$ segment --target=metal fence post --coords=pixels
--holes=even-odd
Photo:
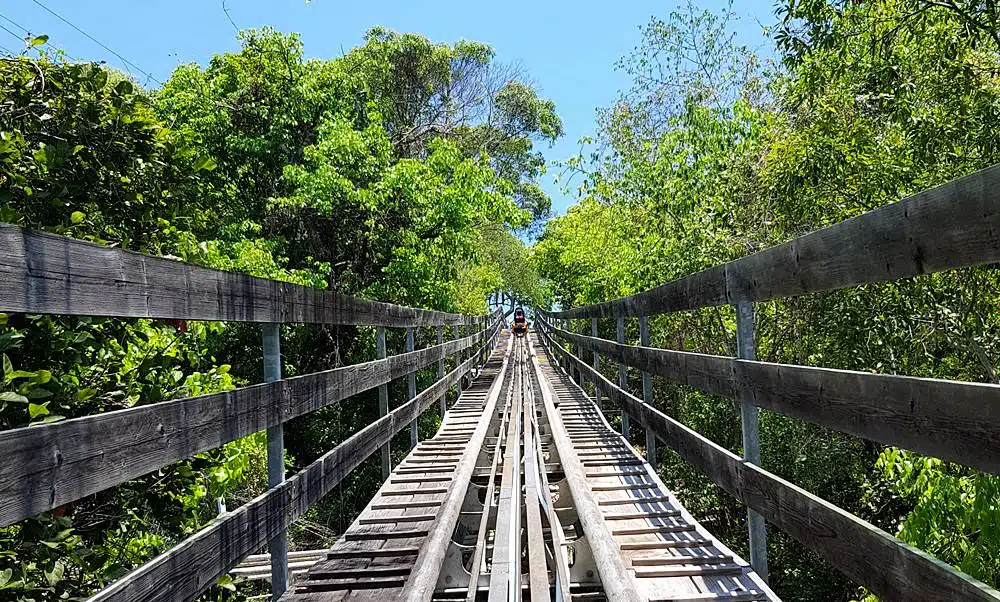
[[[619,387],[627,392],[628,386],[627,366],[620,361],[618,365],[619,381]],[[629,437],[629,417],[626,409],[623,405],[621,408],[621,432],[627,441]],[[617,317],[617,341],[620,345],[625,343],[625,317]]]
[[[416,398],[416,372],[412,371],[407,375],[408,395],[408,401]],[[415,347],[414,334],[414,328],[409,326],[406,330],[405,341],[405,352],[413,352]],[[411,449],[416,447],[418,443],[418,427],[419,417],[418,415],[410,425],[410,435]]]
[[[447,394],[445,393],[439,398],[440,410],[440,415],[443,422],[447,409]],[[445,360],[443,356],[438,362],[438,379],[440,380],[444,378],[445,374]],[[440,345],[444,342],[443,326],[436,326],[436,336],[437,344]]]
[[[390,444],[388,443],[381,447],[381,463],[382,481],[388,479],[391,472],[391,461]],[[376,353],[377,359],[382,359],[386,358],[386,347],[385,328],[379,325],[376,329]],[[388,388],[387,384],[383,384],[378,387],[379,411],[379,417],[388,415],[389,411]]]
[[[759,417],[758,409],[754,404],[753,393],[741,387],[740,391],[742,439],[744,451],[744,460],[760,466]],[[741,300],[735,305],[737,330],[737,355],[739,359],[756,361],[755,337],[755,321],[753,303]],[[754,511],[748,509],[748,524],[750,551],[750,561],[753,568],[766,583],[768,577],[766,526],[763,517]]]
[[[591,336],[597,339],[599,330],[599,323],[598,318],[591,318]],[[599,372],[600,366],[600,353],[594,348],[592,358],[593,368]],[[594,379],[595,395],[595,402],[598,408],[602,407],[601,395],[598,387],[597,378]]]
[[[648,425],[645,425],[646,445],[646,460],[656,469],[658,457],[656,450],[656,440],[654,432]],[[652,404],[653,398],[651,373],[644,371],[642,373],[642,381],[643,401],[648,404]],[[640,345],[644,347],[649,347],[649,341],[648,316],[640,316],[639,320],[640,340]]]
[[[457,391],[459,398],[462,394],[463,388],[464,375],[460,375],[457,384]],[[460,325],[454,325],[453,330],[456,341],[462,337],[462,330]],[[464,352],[460,351],[456,355],[456,369],[463,361]]]
[[[286,533],[283,529],[277,536],[270,540],[268,545],[271,563],[272,600],[277,600],[288,588],[288,554]],[[265,383],[281,380],[280,324],[275,323],[264,323],[263,328],[263,365]],[[279,424],[268,428],[266,432],[268,479],[268,488],[276,487],[284,481],[284,459],[283,426]]]

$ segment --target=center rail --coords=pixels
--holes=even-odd
[[[362,599],[516,602],[521,600],[656,601],[695,602],[711,600],[754,601],[779,600],[745,562],[700,526],[674,497],[651,468],[605,420],[599,408],[529,337],[507,339],[505,347],[495,350],[484,369],[446,415],[438,434],[411,451],[336,545],[281,600],[304,602]]]

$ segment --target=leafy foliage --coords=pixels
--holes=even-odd
[[[665,281],[748,254],[1000,161],[996,142],[998,45],[989,26],[996,13],[992,3],[879,1],[861,2],[778,2],[779,25],[773,37],[782,62],[772,65],[733,43],[728,12],[713,14],[690,7],[648,24],[638,48],[620,64],[634,82],[614,106],[602,112],[596,152],[567,162],[565,170],[582,179],[579,205],[547,225],[533,255],[541,276],[553,282],[556,301],[565,306],[586,304],[651,288]],[[758,305],[758,353],[764,360],[943,378],[997,382],[998,326],[993,308],[1000,297],[1000,284],[993,269],[977,269]],[[863,441],[765,412],[761,428],[764,467],[991,583],[998,583],[995,491],[996,477]],[[770,530],[771,583],[785,600],[848,599],[867,595],[786,537]],[[732,310],[715,308],[658,317],[651,322],[655,346],[730,355],[736,352]],[[663,474],[679,489],[682,499],[734,548],[746,551],[743,510],[674,455],[666,454]],[[732,450],[740,449],[738,409],[733,402],[659,382],[655,401],[673,415]],[[603,335],[613,337],[610,324],[602,324]]]
[[[373,29],[364,45],[335,60],[304,60],[299,38],[265,29],[242,32],[240,52],[215,56],[207,66],[181,65],[161,89],[147,92],[123,75],[99,65],[20,57],[0,58],[0,221],[260,276],[442,310],[481,310],[487,292],[506,285],[497,254],[479,252],[484,240],[502,238],[515,253],[526,254],[523,244],[507,232],[546,214],[549,202],[534,183],[545,162],[532,142],[559,137],[562,128],[551,101],[540,99],[520,71],[495,63],[492,49],[480,43],[432,44],[420,36]],[[262,380],[259,330],[250,325],[147,320],[120,320],[0,314],[0,428],[15,428],[218,391]],[[266,487],[264,435],[257,434],[0,530],[0,599],[45,600],[81,599],[205,525],[223,504],[233,509]],[[373,358],[374,340],[368,329],[302,325],[285,327],[282,339],[285,374],[292,376]],[[363,396],[290,424],[286,432],[290,469],[303,465],[371,421],[374,404]],[[374,467],[365,465],[339,492],[293,529],[293,545],[324,545],[368,502]],[[241,599],[255,590],[226,578],[206,594],[207,599]],[[473,272],[491,274],[479,287],[466,287]],[[436,381],[435,369],[419,373],[421,387]],[[435,333],[421,332],[417,345],[431,344]],[[389,351],[402,349],[402,341],[392,332]],[[434,429],[434,416],[425,416],[421,428]],[[392,399],[402,401],[405,391],[394,385]]]

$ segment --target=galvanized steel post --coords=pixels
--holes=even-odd
[[[288,588],[288,553],[286,532],[283,530],[268,543],[271,563],[272,600],[277,600]],[[275,323],[264,323],[263,328],[263,369],[265,383],[281,380],[280,324]],[[268,428],[266,434],[268,478],[268,487],[273,488],[284,482],[284,459],[283,426],[279,424]]]
[[[591,337],[598,338],[599,326],[598,318],[591,318]],[[600,353],[594,348],[592,358],[593,366],[594,370],[599,372],[600,366]],[[595,393],[595,402],[598,408],[602,408],[601,395],[598,387],[597,381],[596,377],[594,381]]]
[[[744,459],[753,464],[760,465],[759,419],[758,409],[754,404],[753,393],[741,387],[739,391],[739,397],[741,405],[741,422]],[[748,508],[748,524],[750,551],[750,561],[753,568],[764,581],[768,580],[766,525],[763,516]],[[742,301],[735,304],[737,331],[737,355],[739,359],[756,361],[754,308],[752,302]]]
[[[656,438],[653,430],[646,423],[645,427],[646,443],[646,460],[655,468],[657,465],[658,455],[656,451]],[[651,373],[644,371],[642,373],[642,381],[643,401],[647,404],[652,404],[653,398]],[[640,345],[644,347],[649,347],[649,341],[648,316],[639,317]]]
[[[460,325],[454,325],[453,328],[454,336],[455,340],[462,338],[462,330]],[[460,375],[457,384],[457,392],[459,397],[462,396],[464,375]],[[460,351],[456,355],[456,368],[462,364],[464,353]]]
[[[622,362],[618,362],[619,382],[619,387],[627,392],[628,386],[627,366]],[[624,405],[620,408],[621,414],[621,431],[626,440],[628,440],[629,434],[629,416]],[[617,341],[620,345],[625,343],[625,317],[617,317]]]
[[[381,447],[381,466],[382,480],[384,481],[388,479],[391,472],[391,457],[390,444],[387,443]],[[386,347],[385,328],[379,325],[376,329],[376,353],[377,359],[383,359],[387,357]],[[388,386],[384,384],[378,387],[379,411],[379,417],[388,415],[389,411]]]
[[[416,373],[413,371],[407,375],[408,395],[408,400],[413,400],[416,396]],[[408,353],[414,351],[415,344],[414,339],[414,327],[407,327],[405,337],[405,352]],[[410,435],[411,449],[416,447],[418,443],[418,427],[419,417],[418,415],[410,425]]]
[[[447,409],[447,394],[445,393],[439,398],[440,410],[440,415],[443,422]],[[440,380],[444,378],[445,374],[445,361],[443,356],[438,362],[438,379]],[[436,336],[437,344],[440,345],[444,342],[443,326],[436,326]]]

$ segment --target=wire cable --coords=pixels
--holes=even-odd
[[[25,38],[12,31],[5,26],[0,23],[0,29],[6,32],[23,43],[25,42]]]
[[[32,36],[31,31],[17,22],[0,12],[0,17],[25,33],[24,37],[20,38],[22,42],[27,42],[28,38]],[[84,62],[68,54],[64,49],[54,45],[48,41],[43,43],[61,54],[70,60],[76,62]],[[9,33],[13,33],[5,27],[2,28]]]
[[[158,84],[163,85],[163,83],[146,71],[111,48],[89,34],[74,24],[64,17],[54,11],[38,0],[31,0],[37,5],[95,43],[121,60],[126,66],[130,66],[147,77],[148,80],[152,80]]]

